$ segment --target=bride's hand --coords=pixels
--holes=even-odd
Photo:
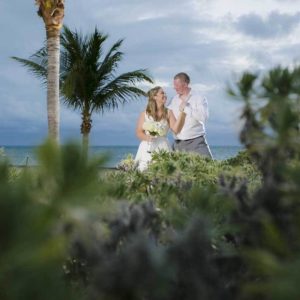
[[[186,106],[186,102],[181,102],[179,107],[179,111],[182,112],[183,112]]]

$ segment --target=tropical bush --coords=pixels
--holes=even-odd
[[[224,161],[210,160],[196,154],[179,152],[169,152],[161,151],[153,154],[153,158],[151,163],[145,172],[141,172],[137,169],[132,157],[128,157],[121,162],[117,171],[110,174],[109,180],[115,181],[118,187],[116,190],[119,197],[125,197],[130,200],[135,202],[150,198],[154,201],[158,207],[165,208],[172,202],[171,199],[176,203],[183,203],[187,201],[187,194],[195,187],[206,189],[216,187],[221,180],[236,180],[240,182],[245,181],[252,190],[257,189],[261,183],[261,175],[255,164],[251,160],[246,151],[242,151],[235,157]]]

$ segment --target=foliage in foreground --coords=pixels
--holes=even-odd
[[[104,175],[98,172],[102,161],[88,162],[77,147],[69,145],[59,149],[44,146],[41,150],[39,168],[33,172],[27,169],[17,178],[9,180],[8,167],[3,162],[0,174],[0,299],[116,299],[149,299],[153,300],[182,299],[279,299],[299,299],[300,223],[299,186],[300,166],[299,116],[300,74],[298,67],[292,70],[277,68],[262,76],[246,73],[230,91],[246,102],[242,118],[245,123],[240,138],[248,152],[224,162],[208,162],[204,159],[183,154],[159,153],[147,172],[141,173],[134,170],[118,171]]]

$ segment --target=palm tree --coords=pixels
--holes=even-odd
[[[122,44],[123,40],[116,41],[104,56],[103,48],[108,36],[101,33],[96,28],[92,34],[85,36],[64,26],[61,36],[61,53],[60,76],[61,95],[65,103],[70,107],[81,112],[82,117],[81,130],[84,147],[86,151],[89,143],[89,136],[92,126],[92,114],[95,112],[103,112],[107,109],[114,109],[132,99],[136,99],[145,94],[145,92],[136,86],[137,83],[145,81],[152,83],[152,80],[147,73],[145,69],[141,69],[116,75],[117,68],[123,57],[123,53],[119,51]],[[46,48],[44,47],[31,56],[29,60],[13,57],[27,67],[36,75],[40,78],[45,79],[46,74],[47,54]]]
[[[36,4],[39,8],[38,11],[38,15],[43,18],[46,27],[47,45],[48,60],[47,73],[47,102],[48,124],[48,133],[50,138],[57,142],[59,141],[59,87],[60,43],[60,32],[64,15],[64,0],[35,0]]]

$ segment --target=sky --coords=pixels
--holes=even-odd
[[[299,63],[300,53],[300,0],[125,0],[65,0],[65,14],[64,23],[72,30],[77,30],[85,34],[91,33],[96,27],[109,37],[106,42],[108,47],[120,39],[124,39],[121,50],[125,53],[119,68],[120,73],[146,68],[155,81],[153,85],[145,85],[139,86],[146,91],[158,84],[164,88],[170,101],[175,94],[173,87],[173,76],[180,71],[190,74],[192,88],[202,93],[208,100],[210,116],[206,125],[207,139],[210,145],[239,145],[238,135],[242,124],[239,118],[243,102],[227,96],[226,87],[237,79],[245,71],[263,72],[278,65],[289,66]],[[41,82],[10,57],[14,56],[26,58],[42,47],[45,40],[45,31],[43,21],[36,13],[37,8],[34,4],[34,0],[0,0],[0,23],[1,33],[0,56],[0,145],[37,145],[43,142],[47,136],[46,91]],[[139,114],[145,109],[147,99],[143,97],[137,101],[129,99],[129,103],[114,110],[94,115],[90,139],[91,145],[137,145],[139,142],[134,132]],[[61,105],[60,130],[61,141],[80,140],[80,113],[72,110]]]

